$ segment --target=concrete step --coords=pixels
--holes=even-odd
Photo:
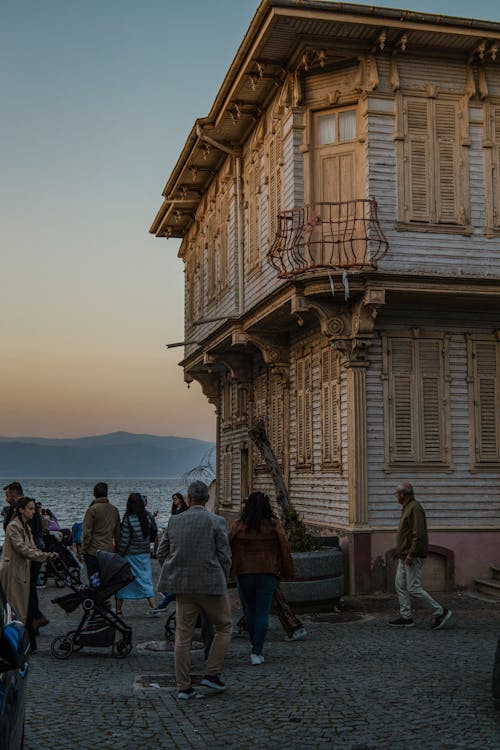
[[[490,567],[491,573],[491,575],[494,580],[499,580],[500,582],[500,568],[498,567],[492,566]]]
[[[475,586],[477,591],[484,594],[500,599],[500,580],[490,579],[475,579]]]

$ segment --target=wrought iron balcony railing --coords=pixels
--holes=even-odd
[[[378,261],[387,253],[388,243],[380,226],[377,214],[377,202],[373,199],[357,199],[333,203],[324,202],[284,211],[278,214],[278,228],[275,240],[268,253],[268,261],[278,272],[280,278],[290,278],[317,269],[356,269],[363,270],[376,269]]]

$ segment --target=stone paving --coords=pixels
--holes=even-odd
[[[266,663],[259,667],[250,666],[248,641],[236,637],[232,642],[225,669],[228,692],[192,701],[176,701],[173,679],[173,658],[170,653],[133,651],[126,659],[113,659],[109,649],[85,649],[62,662],[50,656],[50,639],[66,632],[78,621],[81,609],[69,616],[49,602],[60,593],[51,582],[41,593],[42,608],[52,621],[39,638],[39,653],[32,658],[28,701],[25,750],[146,750],[150,748],[223,748],[283,750],[329,749],[352,750],[454,750],[458,749],[496,750],[500,749],[500,714],[492,706],[490,687],[494,651],[500,631],[500,603],[488,602],[462,594],[445,594],[438,598],[455,613],[447,628],[431,632],[429,614],[416,608],[417,627],[407,630],[390,628],[386,621],[396,613],[394,596],[347,599],[347,612],[358,612],[364,617],[352,622],[334,624],[303,616],[310,637],[304,642],[286,643],[278,621],[273,616],[265,651]],[[134,644],[162,639],[164,618],[148,618],[145,601],[128,604],[125,618],[134,629]],[[133,689],[138,677],[146,675],[169,687]],[[194,651],[193,672],[203,674],[202,652]]]

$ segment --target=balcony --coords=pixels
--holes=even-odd
[[[332,271],[339,270],[376,270],[378,262],[387,253],[388,243],[380,226],[377,214],[377,202],[373,199],[356,199],[333,203],[324,202],[292,209],[278,213],[278,228],[275,240],[270,249],[267,256],[269,263],[276,269],[279,278],[293,278],[310,271],[321,269]]]

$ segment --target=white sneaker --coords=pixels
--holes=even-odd
[[[251,664],[254,665],[261,665],[265,660],[263,656],[257,654],[251,653],[250,658]]]

